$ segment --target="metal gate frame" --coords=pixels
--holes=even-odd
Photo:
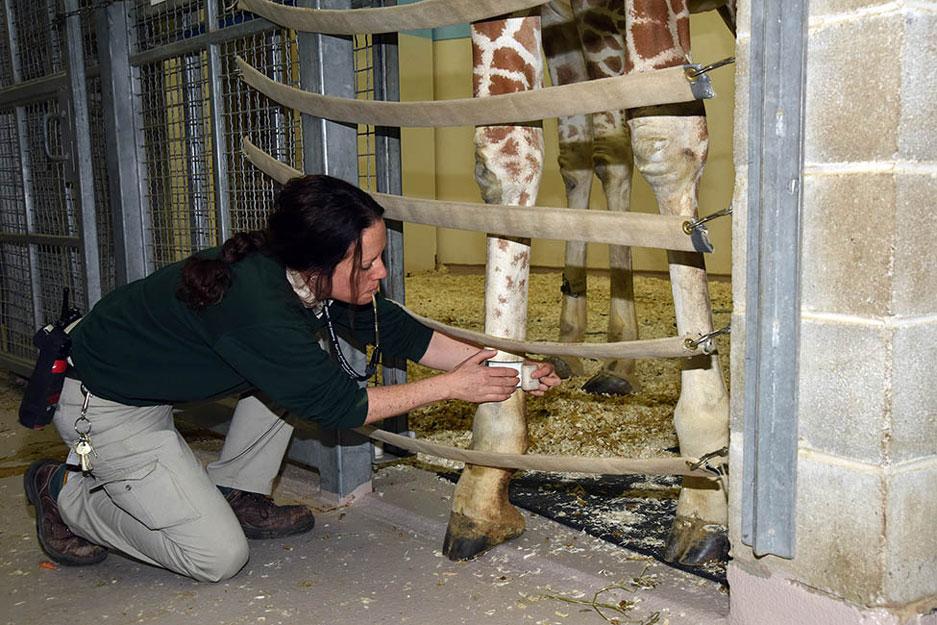
[[[86,309],[101,297],[101,277],[96,215],[83,35],[78,0],[64,0],[64,35],[60,30],[56,0],[31,5],[41,16],[27,16],[25,4],[3,0],[2,41],[9,60],[8,84],[0,89],[0,115],[11,115],[14,127],[5,147],[6,155],[18,164],[18,177],[11,166],[4,172],[19,194],[9,199],[0,227],[0,256],[3,260],[0,285],[0,366],[26,375],[32,371],[31,340],[34,330],[57,316],[63,287],[70,289],[73,302]],[[23,314],[16,316],[12,286],[20,281],[17,297],[30,300]],[[25,266],[18,267],[24,279],[16,281],[11,264],[16,264],[19,252],[25,252]],[[39,67],[23,67],[27,49],[40,58]],[[35,117],[43,107],[38,129],[42,136],[41,154],[36,143]],[[18,213],[21,219],[8,230],[8,220]],[[21,29],[27,17],[40,17]],[[39,34],[46,42],[28,40]],[[47,207],[43,198],[52,201]]]
[[[231,70],[233,53],[258,56],[272,78],[333,95],[356,97],[351,38],[296,34],[230,6],[226,0],[120,0],[95,4],[94,0],[41,0],[51,23],[64,22],[67,66],[42,77],[22,80],[15,53],[12,86],[0,86],[0,112],[15,109],[20,186],[23,233],[6,227],[4,196],[0,193],[0,259],[11,245],[29,250],[28,281],[16,284],[16,298],[30,298],[28,318],[19,320],[18,352],[12,355],[0,342],[0,366],[28,376],[32,368],[31,333],[55,315],[59,296],[41,279],[40,254],[52,245],[75,256],[69,282],[83,311],[91,307],[105,291],[142,277],[201,248],[220,243],[234,231],[259,227],[274,197],[274,184],[240,156],[240,133],[250,128],[253,141],[297,168],[359,182],[356,129],[302,115],[266,104],[260,95],[249,91]],[[54,144],[73,146],[62,183],[70,210],[80,221],[64,234],[46,232],[36,227],[24,117],[29,104],[52,96],[63,102],[62,138]],[[343,498],[371,479],[372,445],[345,432],[320,432],[312,445],[294,444],[289,456],[319,468],[322,489]],[[379,191],[400,193],[399,130],[370,128],[375,149],[367,173]],[[384,38],[373,44],[374,98],[397,98],[396,39]],[[403,300],[402,234],[400,225],[389,224],[388,277],[383,287],[390,297]],[[27,0],[3,0],[6,43],[16,52],[14,6]],[[406,369],[399,362],[385,367],[385,383],[405,381]],[[3,281],[4,269],[0,269],[0,318],[14,297]],[[323,0],[311,6],[351,8],[350,0]],[[0,116],[0,177],[4,176],[4,135]],[[94,80],[92,110],[89,106],[88,81]],[[390,428],[406,431],[405,416]]]

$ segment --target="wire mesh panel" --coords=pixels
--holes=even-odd
[[[23,234],[27,231],[27,227],[22,180],[22,165],[20,157],[16,115],[14,111],[10,110],[0,113],[0,232],[7,233]]]
[[[375,95],[373,55],[374,51],[372,35],[354,35],[354,70],[356,99],[373,100]],[[358,139],[358,181],[361,188],[370,191],[377,191],[376,139],[375,126],[359,124],[357,129]]]
[[[63,55],[64,43],[62,30],[57,15],[63,13],[60,0],[12,0],[12,20],[16,41],[16,50],[20,63],[20,79],[24,81],[48,75],[63,70]]]
[[[0,88],[9,86],[13,84],[13,77],[12,54],[10,48],[6,22],[9,17],[4,13],[0,19]],[[0,3],[0,10],[4,6]]]
[[[31,232],[35,233],[65,236],[78,236],[79,230],[75,206],[66,195],[63,182],[65,162],[69,156],[65,154],[66,143],[62,137],[66,120],[57,100],[46,100],[26,105],[26,139],[29,164],[26,185],[32,198]]]
[[[234,59],[238,55],[276,81],[299,86],[299,65],[297,59],[297,43],[295,33],[280,29],[230,41],[222,45],[221,68],[224,130],[230,191],[230,214],[232,231],[261,229],[264,225],[267,214],[272,207],[275,191],[275,183],[244,158],[240,147],[244,136],[280,160],[302,171],[301,119],[298,113],[280,105],[247,86],[239,79]]]
[[[181,260],[195,251],[217,244],[215,222],[211,158],[211,129],[207,77],[207,54],[203,51],[176,57],[141,66],[139,83],[140,111],[144,142],[143,148],[147,179],[146,199],[149,207],[149,254],[156,268]]]
[[[32,345],[32,337],[35,331],[33,316],[33,288],[31,277],[28,246],[11,243],[0,242],[0,263],[2,267],[0,274],[0,352],[20,360],[28,360],[34,358],[34,349]]]
[[[136,34],[136,52],[142,52],[168,44],[188,39],[205,32],[205,0],[169,0],[155,4],[148,0],[136,0],[134,7],[134,19]]]

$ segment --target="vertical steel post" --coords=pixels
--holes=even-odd
[[[208,190],[208,177],[203,158],[205,142],[202,125],[202,107],[203,103],[201,54],[197,51],[182,56],[182,90],[186,153],[186,167],[188,179],[190,226],[190,239],[193,250],[200,250],[211,246],[208,208],[206,201]],[[187,30],[192,28],[192,12],[186,12],[183,19]],[[215,1],[208,1],[207,6],[215,5]]]
[[[80,218],[81,253],[83,258],[86,304],[88,310],[101,298],[101,279],[94,185],[93,159],[91,145],[91,133],[87,97],[87,84],[85,71],[83,42],[78,0],[65,0],[66,24],[67,73],[69,79],[74,147],[73,154],[77,161],[74,168],[77,178]]]
[[[398,38],[396,33],[373,36],[373,54],[374,100],[400,101],[399,76]],[[402,190],[400,129],[396,127],[379,127],[375,128],[375,140],[377,191],[400,195]],[[389,274],[382,282],[381,288],[385,296],[398,302],[405,303],[405,279],[403,222],[386,219],[388,243],[383,257]],[[407,382],[407,365],[405,360],[385,357],[382,368],[383,385],[400,384]],[[383,421],[381,428],[397,433],[409,434],[408,418],[405,414]],[[397,456],[410,455],[407,451],[385,445],[384,451]],[[396,0],[383,0],[382,6],[396,6]]]
[[[230,196],[230,185],[227,156],[228,147],[224,131],[224,123],[223,116],[225,109],[223,96],[221,52],[219,43],[208,43],[208,76],[212,138],[212,162],[215,175],[214,191],[216,219],[216,228],[219,244],[231,236]],[[206,3],[206,19],[209,33],[219,29],[219,22],[217,12],[217,2],[210,1]]]
[[[130,63],[131,46],[129,9],[127,3],[120,2],[98,9],[96,15],[99,63],[102,81],[102,99],[104,114],[104,124],[110,204],[112,208],[116,278],[118,285],[142,278],[150,271],[152,263],[145,246],[145,201],[141,151],[143,146],[142,133],[137,124],[138,101],[134,86],[134,70]]]
[[[371,446],[366,438],[347,430],[333,431],[320,430],[320,449],[303,451],[302,443],[293,445],[290,456],[301,460],[305,457],[314,457],[320,472],[320,489],[341,501],[357,490],[368,487],[371,477]],[[354,98],[353,38],[310,33],[298,33],[298,39],[301,86],[304,90],[341,97]],[[333,122],[303,114],[302,120],[304,168],[306,172],[328,174],[357,185],[357,134],[355,126]],[[351,9],[351,0],[301,0],[298,5],[314,8],[331,9]],[[352,365],[363,371],[365,356],[341,340],[342,348]]]
[[[793,0],[783,3],[755,0],[751,4],[752,24],[751,57],[747,266],[743,489],[742,496],[742,541],[752,546],[756,555],[772,554],[786,558],[794,557],[797,448],[798,357],[800,318],[800,271],[805,75],[807,42],[808,0]]]

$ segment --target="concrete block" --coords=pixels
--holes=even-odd
[[[744,313],[736,308],[733,312],[731,320],[732,333],[731,337],[729,366],[730,372],[730,387],[732,391],[730,395],[730,432],[743,432],[744,405],[745,369],[746,325]]]
[[[801,327],[800,370],[798,411],[801,446],[856,461],[878,464],[882,461],[884,432],[888,426],[885,397],[890,388],[890,379],[888,355],[893,332],[879,325],[843,323],[808,318],[803,320]]]
[[[798,465],[797,490],[796,554],[793,564],[796,579],[809,586],[862,605],[874,605],[879,602],[883,579],[882,538],[885,532],[883,477],[879,470],[824,455],[801,451]]]
[[[896,230],[894,272],[894,313],[900,316],[928,315],[937,313],[937,282],[934,278],[937,273],[937,253],[933,250],[937,236],[937,222],[934,218],[935,198],[937,194],[937,164],[934,173],[930,175],[897,175],[896,180]],[[933,121],[931,127],[937,126]]]
[[[937,516],[937,496],[933,486],[937,481],[937,459],[928,462],[912,463],[901,468],[895,474],[888,476],[888,491],[886,512],[884,598],[890,605],[905,605],[937,596],[937,539],[933,521]]]
[[[749,191],[748,176],[748,166],[744,165],[736,165],[736,176],[732,204],[733,208],[732,227],[733,236],[731,253],[732,261],[732,278],[733,308],[738,311],[744,311],[745,303],[745,287],[747,278],[748,212],[748,195]]]
[[[913,4],[906,9],[905,43],[902,58],[902,79],[901,94],[902,102],[899,138],[900,154],[902,159],[937,162],[937,126],[934,122],[937,117],[937,74],[934,70],[934,64],[937,59],[937,16],[932,8],[925,10],[922,6]]]
[[[891,462],[895,464],[927,458],[937,458],[937,393],[933,391],[934,373],[937,369],[937,320],[926,323],[903,325],[896,328],[893,349],[892,402],[890,436],[888,447],[888,455]]]
[[[893,284],[892,257],[894,245],[895,177],[890,174],[866,174],[843,175],[806,175],[804,183],[802,270],[802,305],[805,310],[840,313],[861,316],[885,316],[891,314],[892,288]]]
[[[838,22],[812,32],[809,39],[807,77],[805,142],[805,158],[808,163],[827,162],[878,161],[894,159],[898,145],[898,124],[901,108],[901,55],[895,53],[902,48],[904,24],[901,14],[892,14],[853,21]]]
[[[865,9],[880,5],[886,4],[893,0],[811,0],[809,4],[811,18],[821,16],[827,16],[833,14],[841,14],[854,12],[860,9]],[[857,14],[854,19],[863,19],[862,14]]]
[[[736,60],[735,67],[735,88],[733,146],[733,150],[736,172],[748,163],[748,153],[750,82],[750,48],[751,42],[750,38],[737,39],[735,53]]]
[[[735,563],[729,563],[728,578],[731,587],[730,600],[730,625],[934,625],[937,621],[937,615],[918,614],[914,615],[882,608],[871,608],[854,604],[840,598],[819,593],[779,574],[767,575],[758,575]]]

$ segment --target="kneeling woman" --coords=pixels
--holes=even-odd
[[[313,420],[327,428],[349,428],[381,420],[438,400],[460,399],[476,403],[507,400],[518,381],[512,369],[484,366],[494,353],[429,330],[377,292],[386,272],[381,255],[387,239],[381,208],[369,195],[340,180],[322,175],[292,179],[282,189],[265,231],[237,234],[218,248],[206,250],[105,296],[73,331],[71,379],[67,379],[53,423],[73,451],[83,432],[90,437],[92,470],[85,474],[73,470],[74,451],[68,466],[47,460],[34,463],[24,479],[28,497],[36,507],[39,542],[52,560],[74,566],[102,561],[110,549],[200,580],[218,581],[235,575],[249,558],[246,538],[270,538],[308,531],[315,520],[304,506],[276,506],[269,496],[293,429],[273,411]],[[321,330],[349,335],[361,343],[374,343],[376,327],[383,352],[412,360],[447,373],[398,386],[359,388],[347,363],[336,364],[317,342]],[[173,426],[172,404],[249,392],[238,403],[219,459],[204,469]],[[532,374],[541,381],[538,395],[559,381],[548,363]]]

